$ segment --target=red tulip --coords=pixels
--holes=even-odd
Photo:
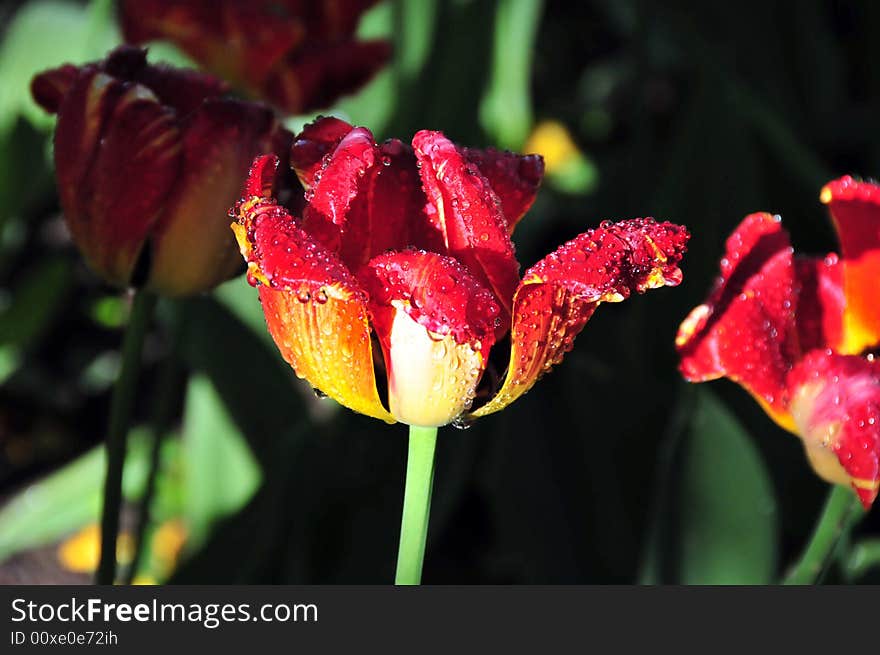
[[[54,154],[60,199],[72,238],[94,270],[111,283],[122,286],[141,283],[163,294],[180,295],[206,290],[234,274],[241,264],[228,231],[228,208],[235,200],[251,160],[256,154],[270,150],[285,151],[291,136],[279,126],[271,111],[261,105],[222,98],[226,83],[196,72],[148,65],[143,50],[125,46],[112,51],[106,60],[79,67],[68,65],[39,74],[32,82],[33,97],[47,111],[58,114]]]
[[[255,160],[233,226],[249,268],[249,280],[258,287],[268,327],[283,356],[303,378],[350,409],[390,422],[397,420],[413,425],[436,426],[497,412],[523,394],[571,348],[574,339],[600,303],[621,301],[635,291],[680,283],[679,264],[689,235],[683,227],[646,219],[606,223],[575,238],[530,268],[521,280],[510,235],[533,201],[544,169],[541,157],[458,147],[439,132],[421,131],[413,137],[412,148],[395,139],[377,146],[370,132],[335,119],[323,119],[307,127],[294,143],[290,159],[308,193],[302,217],[294,217],[271,196],[277,160],[269,155]],[[493,345],[509,336],[510,358],[503,381],[485,373]],[[376,364],[387,376],[387,406],[377,389]]]
[[[209,71],[222,77],[256,98],[267,101],[290,113],[300,113],[329,105],[338,97],[355,91],[372,77],[387,61],[390,51],[386,41],[355,41],[354,32],[362,14],[376,0],[233,0],[222,2],[206,0],[122,0],[121,9],[123,32],[127,42],[142,44],[154,40],[170,40]]]
[[[747,389],[778,424],[801,438],[814,471],[828,482],[851,485],[866,508],[872,504],[880,487],[880,370],[872,352],[880,343],[880,304],[876,285],[880,275],[880,186],[845,177],[828,184],[821,192],[821,201],[829,205],[841,246],[841,258],[833,253],[822,258],[796,257],[778,216],[756,213],[746,218],[727,240],[727,251],[721,262],[721,274],[707,302],[695,308],[682,324],[677,339],[683,373],[688,380],[698,382],[727,376]]]

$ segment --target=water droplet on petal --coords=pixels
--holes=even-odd
[[[455,428],[461,430],[466,430],[471,428],[474,423],[476,419],[472,418],[466,418],[463,416],[459,416],[452,421],[451,425]]]

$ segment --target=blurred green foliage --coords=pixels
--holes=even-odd
[[[688,584],[766,584],[774,581],[777,564],[777,510],[775,496],[769,474],[752,442],[735,417],[707,390],[701,388],[681,395],[681,419],[689,421],[676,440],[669,443],[670,451],[666,456],[663,484],[658,485],[653,531],[641,581],[647,583],[678,582]]]
[[[222,400],[206,377],[196,375],[189,383],[183,419],[183,458],[185,469],[183,494],[184,498],[184,513],[191,539],[190,547],[198,547],[205,541],[214,522],[236,511],[252,496],[260,481],[260,471],[240,433],[225,408]]]
[[[92,449],[31,487],[0,509],[0,562],[17,552],[35,546],[53,542],[87,524],[95,522],[101,504],[102,480],[106,457],[104,448],[99,446]],[[123,485],[125,497],[135,499],[142,493],[148,469],[147,438],[143,431],[134,431],[130,440]]]
[[[420,128],[441,129],[458,142],[520,149],[538,121],[555,121],[569,130],[577,155],[570,170],[553,172],[514,239],[524,268],[599,220],[651,215],[688,225],[693,234],[682,286],[600,309],[562,365],[513,406],[462,431],[441,431],[424,582],[521,583],[758,583],[776,580],[808,536],[826,486],[810,471],[797,440],[779,430],[743,392],[725,381],[697,391],[679,380],[672,340],[681,317],[704,298],[716,271],[724,237],[745,214],[759,209],[782,213],[799,251],[822,253],[835,249],[833,233],[816,196],[823,181],[842,173],[880,173],[880,8],[873,2],[750,0],[738,3],[648,2],[637,0],[385,0],[369,12],[360,27],[363,36],[389,36],[397,49],[391,65],[359,93],[326,110],[372,128],[378,138],[407,137]],[[191,378],[173,404],[173,429],[164,437],[150,534],[161,521],[183,517],[190,533],[185,558],[172,580],[183,582],[388,582],[393,576],[406,447],[404,428],[384,426],[317,399],[280,358],[265,329],[256,293],[240,278],[162,313],[147,347],[135,418],[141,427],[153,422],[162,386],[159,362],[179,356]],[[55,543],[97,517],[104,420],[128,299],[95,281],[69,243],[51,182],[51,120],[34,105],[27,90],[31,75],[45,67],[97,58],[118,40],[112,1],[35,0],[4,5],[0,54],[0,479],[0,578],[29,567],[32,548]],[[880,524],[875,510],[848,545],[831,579],[854,582],[878,579]],[[132,435],[125,495],[132,508],[140,498],[150,457],[152,435],[144,426]],[[186,58],[168,45],[155,44],[150,58],[186,65]],[[297,128],[312,117],[288,117]]]

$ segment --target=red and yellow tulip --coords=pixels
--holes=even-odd
[[[720,276],[707,302],[695,308],[682,324],[677,339],[683,375],[694,383],[727,376],[747,389],[778,424],[802,438],[809,461],[818,475],[829,482],[852,486],[867,509],[880,490],[880,366],[872,352],[880,343],[880,296],[877,285],[880,275],[880,186],[846,177],[831,182],[821,191],[821,201],[829,206],[842,251],[822,257],[795,256],[779,217],[761,213],[748,216],[728,239]]]
[[[377,146],[370,131],[328,117],[308,126],[292,145],[291,162],[307,192],[303,215],[295,217],[272,196],[278,159],[265,155],[254,162],[232,226],[249,269],[249,280],[257,287],[269,329],[282,354],[300,376],[350,409],[382,420],[429,427],[484,416],[500,410],[523,394],[571,348],[575,338],[600,303],[621,301],[636,292],[681,282],[680,262],[689,236],[683,227],[646,218],[607,223],[583,233],[537,263],[521,278],[510,235],[533,201],[544,171],[540,156],[458,147],[439,132],[417,132],[410,146],[393,139]],[[504,377],[486,373],[494,345],[509,339],[509,359]],[[387,405],[377,386],[377,372],[387,377]]]
[[[226,79],[255,98],[267,101],[289,113],[300,113],[327,106],[340,96],[355,91],[372,77],[387,61],[391,50],[385,40],[356,41],[354,32],[363,13],[376,0],[232,0],[221,2],[210,0],[124,0],[121,4],[121,18],[124,36],[129,43],[142,44],[155,40],[170,40],[207,70]]]
[[[142,285],[166,295],[184,295],[206,290],[228,278],[241,267],[235,245],[228,232],[228,209],[238,196],[241,182],[254,155],[268,151],[287,152],[291,135],[280,127],[270,109],[258,104],[223,98],[228,86],[216,78],[191,71],[147,64],[144,50],[123,46],[111,52],[106,60],[78,67],[67,65],[41,73],[32,82],[33,97],[45,110],[58,115],[54,144],[57,183],[65,218],[73,239],[91,267],[110,283],[121,286]]]

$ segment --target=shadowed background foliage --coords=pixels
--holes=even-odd
[[[537,124],[550,120],[566,126],[576,151],[550,170],[537,202],[513,238],[524,269],[565,240],[602,220],[650,216],[685,224],[692,232],[683,285],[599,309],[562,365],[511,407],[464,430],[441,429],[424,579],[425,583],[759,583],[775,581],[799,552],[821,507],[826,487],[810,470],[798,440],[777,428],[742,390],[725,381],[691,388],[678,377],[673,342],[677,326],[690,308],[702,301],[716,273],[724,238],[746,213],[762,210],[783,214],[798,252],[824,253],[837,247],[818,194],[823,183],[846,172],[869,177],[880,174],[880,6],[872,2],[760,0],[731,3],[528,0],[385,0],[364,16],[363,35],[389,35],[396,48],[393,63],[360,93],[325,111],[369,127],[381,138],[440,128],[456,142],[521,149]],[[167,425],[146,549],[138,574],[145,581],[274,583],[384,583],[392,581],[402,499],[407,430],[355,415],[317,398],[282,361],[266,332],[255,292],[239,277],[206,296],[163,306],[147,347],[126,474],[126,524],[131,531],[151,460],[150,425]],[[60,62],[95,60],[118,41],[113,2],[7,2],[0,11],[0,488],[0,581],[83,581],[88,570],[88,526],[97,518],[102,470],[100,444],[128,301],[88,273],[64,231],[51,171],[51,121],[28,98],[31,74]],[[830,580],[864,582],[880,572],[880,520],[875,509],[842,550]],[[160,44],[149,51],[153,60],[186,61],[173,48]],[[567,137],[552,135],[528,143],[560,148]],[[292,117],[288,124],[296,130],[312,117]],[[160,365],[170,352],[176,368]]]

